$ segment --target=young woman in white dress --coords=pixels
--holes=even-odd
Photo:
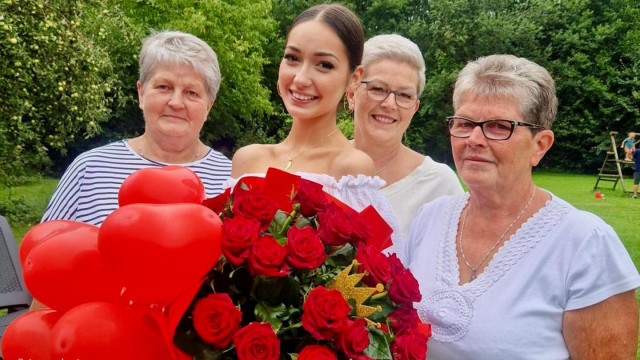
[[[364,34],[359,19],[346,7],[336,4],[323,4],[306,9],[294,21],[288,30],[283,58],[280,64],[277,89],[292,120],[292,127],[287,137],[279,144],[254,144],[238,149],[233,158],[231,187],[237,178],[246,175],[265,174],[268,168],[283,169],[324,185],[324,190],[346,203],[358,211],[372,204],[395,230],[397,225],[390,203],[377,192],[385,183],[380,178],[374,177],[375,167],[373,160],[365,153],[355,148],[337,127],[337,113],[348,88],[361,81],[363,70],[360,64],[363,52]],[[397,231],[393,238],[395,242],[399,241]]]

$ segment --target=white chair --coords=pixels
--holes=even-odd
[[[8,314],[0,317],[0,341],[5,330],[12,320],[13,320],[27,311],[32,300],[24,284],[21,266],[19,260],[17,244],[7,221],[6,218],[0,215],[0,309],[8,309]],[[0,360],[2,359],[1,349],[0,351]]]

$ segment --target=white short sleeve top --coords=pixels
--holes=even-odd
[[[423,300],[415,304],[421,319],[432,324],[433,336],[429,341],[428,360],[449,359],[569,359],[569,354],[562,333],[562,317],[564,312],[593,305],[617,294],[640,287],[640,276],[624,246],[612,228],[595,215],[578,209],[553,195],[546,205],[524,223],[499,250],[482,273],[472,282],[460,286],[456,247],[456,236],[460,214],[468,199],[468,194],[438,198],[420,209],[411,225],[401,257],[419,282]]]

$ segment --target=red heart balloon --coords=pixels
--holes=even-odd
[[[120,206],[137,203],[161,204],[184,203],[192,203],[199,204],[205,199],[206,195],[204,186],[199,176],[186,167],[175,165],[170,165],[165,167],[155,168],[144,168],[133,173],[123,182],[119,191],[118,200]]]
[[[42,309],[25,313],[11,322],[4,332],[1,345],[2,355],[5,360],[33,359],[46,360],[50,360],[50,349],[52,328],[61,315],[59,312],[49,309]]]
[[[27,256],[32,249],[39,244],[51,238],[70,231],[77,227],[77,222],[70,220],[49,220],[36,225],[29,230],[24,236],[19,249],[19,256],[20,262],[23,266]]]
[[[46,236],[47,240],[40,243],[30,251],[24,263],[23,270],[25,284],[32,295],[40,302],[53,309],[63,312],[77,305],[91,301],[116,301],[119,297],[122,286],[116,283],[114,277],[105,269],[98,251],[97,237],[99,227],[79,222],[73,222],[66,225],[65,231],[56,231],[56,235]]]
[[[135,302],[140,301],[146,304],[155,304],[166,306],[183,291],[203,277],[216,263],[220,255],[221,221],[217,215],[202,205],[188,204],[155,205],[149,204],[132,204],[117,209],[106,218],[99,231],[98,240],[99,251],[105,265],[125,287],[125,298]]]
[[[101,302],[92,302],[77,306],[65,313],[58,321],[52,329],[52,359],[131,360],[149,359],[158,360],[167,360],[172,359],[171,351],[156,322],[152,317],[137,309],[125,308],[117,304]]]

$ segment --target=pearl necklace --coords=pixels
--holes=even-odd
[[[471,205],[470,201],[466,211],[463,219],[459,237],[459,244],[460,252],[462,259],[466,266],[472,270],[470,282],[477,278],[477,269],[484,263],[487,258],[496,248],[502,241],[504,237],[511,228],[520,218],[524,213],[531,203],[536,191],[536,187],[534,186],[533,190],[525,206],[515,218],[502,233],[496,242],[482,258],[478,264],[474,267],[470,265],[464,253],[462,241],[468,213],[469,213]]]
[[[291,155],[291,149],[288,150],[287,157],[287,161],[284,170],[288,170],[292,165],[293,160],[297,159],[300,156],[306,151],[315,148],[329,138],[330,136],[339,131],[339,129],[335,129],[319,141],[312,145],[312,146],[305,148],[293,157]]]

